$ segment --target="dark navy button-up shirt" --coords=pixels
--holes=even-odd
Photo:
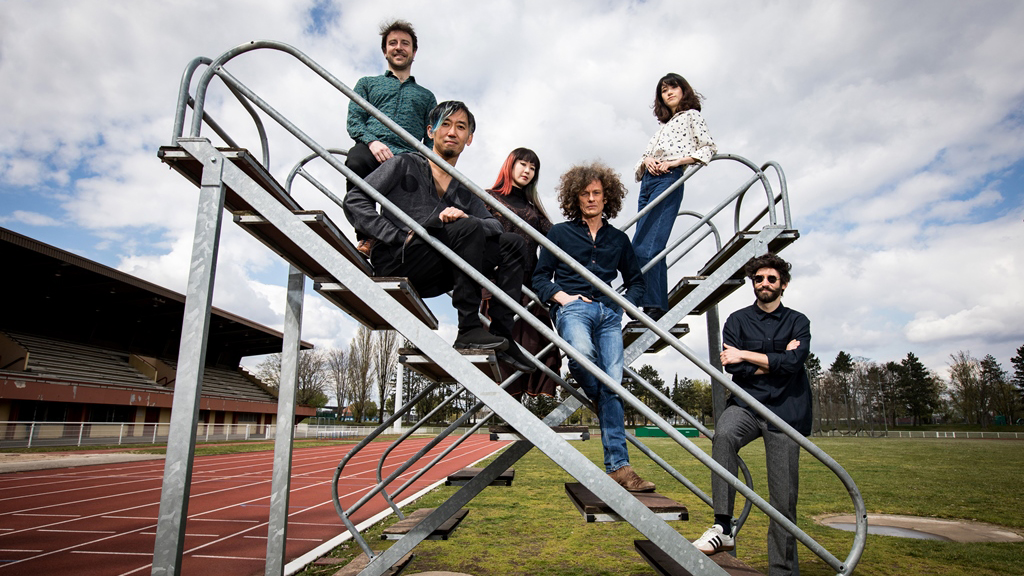
[[[733,381],[798,431],[806,436],[811,433],[812,415],[811,391],[804,363],[808,357],[811,337],[809,321],[805,315],[781,305],[769,314],[754,304],[730,314],[723,329],[723,343],[741,350],[762,353],[768,357],[769,369],[766,374],[755,374],[757,366],[748,362],[726,365],[725,370],[733,376]],[[729,402],[747,408],[747,403],[733,396]],[[785,350],[791,340],[799,340],[799,346],[793,350]]]
[[[547,238],[595,275],[610,286],[620,272],[626,287],[624,298],[637,306],[646,287],[635,252],[627,235],[604,221],[595,238],[591,237],[588,225],[581,219],[555,224],[548,233]],[[581,295],[604,304],[612,309],[622,311],[620,307],[547,249],[542,247],[533,279],[533,287],[541,301],[548,302],[560,290],[570,295]]]

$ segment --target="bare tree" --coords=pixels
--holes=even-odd
[[[349,396],[352,400],[353,419],[362,422],[365,410],[369,403],[373,382],[371,371],[373,354],[373,346],[372,331],[360,324],[356,335],[349,346],[347,380]]]
[[[962,350],[950,355],[950,396],[954,407],[967,424],[983,424],[988,401],[984,390],[979,362],[967,352]]]
[[[374,332],[373,351],[373,367],[377,383],[378,394],[380,409],[378,413],[378,422],[382,423],[385,417],[385,407],[387,403],[387,398],[391,395],[394,381],[396,377],[398,364],[397,360],[398,338],[397,332],[393,330],[382,330]]]
[[[298,380],[296,396],[296,404],[323,407],[327,402],[327,397],[325,393],[327,389],[328,377],[324,352],[318,349],[300,351],[298,358]],[[256,368],[256,374],[263,382],[276,391],[280,385],[281,361],[281,353],[277,353],[267,356]]]
[[[339,419],[343,416],[344,410],[348,396],[348,356],[345,349],[341,348],[331,348],[326,351],[326,362],[330,383],[332,384],[336,399]]]

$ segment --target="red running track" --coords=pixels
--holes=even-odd
[[[0,574],[106,576],[143,575],[150,574],[164,464],[163,459],[139,462],[24,472],[0,475]],[[195,458],[181,573],[188,575],[260,575],[264,573],[273,459],[272,451]],[[291,561],[347,531],[331,503],[331,480],[338,464],[352,444],[335,447],[296,448],[293,453],[286,561]],[[397,498],[403,500],[504,447],[508,442],[491,442],[486,434],[474,434]],[[368,492],[376,482],[376,464],[389,442],[373,442],[348,463],[338,486],[346,510]],[[383,473],[385,477],[425,446],[429,439],[409,439],[389,454]],[[455,439],[449,437],[390,485],[394,491]],[[363,506],[353,519],[356,525],[387,508],[379,495]]]

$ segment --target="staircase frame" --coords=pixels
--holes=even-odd
[[[791,225],[782,169],[771,163],[759,168],[737,156],[723,155],[715,158],[738,160],[756,169],[753,178],[717,210],[735,201],[737,229],[741,199],[753,183],[761,181],[769,198],[764,212],[771,220],[657,323],[652,320],[428,149],[306,55],[282,42],[258,41],[239,46],[214,59],[193,59],[183,75],[172,142],[203,166],[176,386],[152,574],[180,574],[200,393],[217,254],[227,188],[240,198],[373,309],[412,344],[458,379],[462,387],[523,436],[402,539],[380,554],[370,550],[336,500],[340,516],[371,560],[361,574],[381,575],[534,446],[600,498],[663,551],[697,576],[726,574],[662,520],[652,516],[646,508],[552,430],[583,404],[577,392],[541,421],[494,383],[300,220],[252,178],[229,161],[200,131],[206,124],[231,147],[238,146],[203,109],[211,80],[220,79],[254,119],[260,135],[264,169],[269,170],[269,145],[259,112],[271,118],[319,157],[391,212],[532,326],[715,473],[723,477],[751,502],[787,529],[840,574],[851,574],[862,552],[866,535],[866,510],[855,483],[836,462],[743,391],[667,331],[722,282],[731,279],[750,257],[764,253]],[[313,140],[225,69],[226,62],[242,54],[259,49],[277,50],[292,56],[399,135],[569,265],[649,330],[626,349],[626,366],[659,337],[708,374],[713,381],[749,403],[758,414],[786,433],[837,474],[851,495],[858,518],[853,548],[841,562],[678,432],[673,426],[599,369],[485,278],[466,264],[339,161],[333,152]],[[292,439],[282,435],[276,440],[266,574],[283,574]],[[294,418],[294,397],[304,278],[300,270],[290,268],[278,420]],[[774,197],[763,170],[773,166],[783,183],[780,198]],[[193,98],[188,94],[194,72],[206,65]],[[384,430],[414,404],[410,400],[378,429]],[[379,468],[376,492],[383,491],[398,474],[383,478]],[[190,137],[182,137],[187,108],[193,107]],[[785,224],[776,224],[775,202],[783,203]],[[340,205],[340,199],[324,188],[320,191]],[[693,229],[707,223],[714,214],[708,214]],[[678,414],[685,412],[667,401]],[[642,446],[631,434],[633,445]],[[389,496],[389,504],[401,514]]]

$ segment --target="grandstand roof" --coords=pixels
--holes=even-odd
[[[102,348],[164,358],[177,358],[184,312],[185,296],[157,285],[0,227],[0,259],[6,271],[6,281],[0,284],[0,301],[5,303],[0,328],[51,338],[84,343]],[[212,311],[207,350],[207,364],[235,369],[242,357],[280,352],[282,347],[282,333],[214,307]],[[303,348],[311,348],[311,344],[303,343]]]

